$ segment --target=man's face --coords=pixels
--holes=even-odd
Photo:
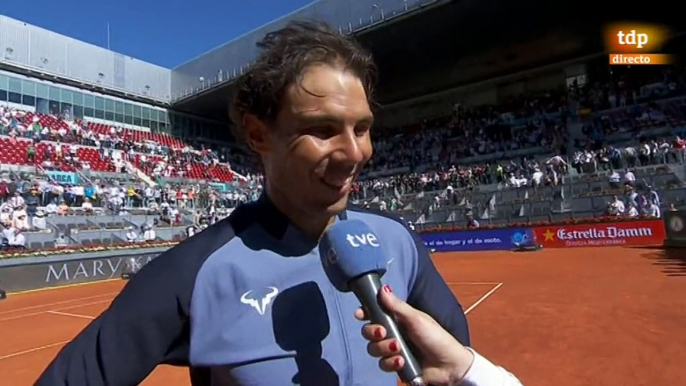
[[[352,183],[372,155],[370,133],[373,117],[362,82],[356,76],[344,69],[323,65],[317,65],[308,68],[298,82],[287,89],[276,122],[267,131],[266,149],[261,151],[271,190],[286,200],[289,205],[296,205],[299,210],[317,216],[333,216],[344,210]]]

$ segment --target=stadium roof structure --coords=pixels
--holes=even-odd
[[[623,2],[605,2],[601,8],[589,0],[530,1],[434,0],[319,0],[172,69],[166,69],[7,18],[0,17],[0,67],[79,87],[141,101],[222,121],[226,120],[232,80],[249,66],[257,53],[255,45],[267,32],[280,28],[292,19],[316,19],[325,21],[344,32],[354,34],[374,55],[380,70],[380,82],[376,97],[382,106],[543,66],[603,52],[602,27],[607,21],[630,20],[653,21],[681,28],[678,12],[665,12],[673,4],[662,0],[652,2],[649,8],[633,9]],[[70,56],[98,58],[90,61],[69,61]],[[23,47],[28,40],[30,47]],[[30,55],[34,51],[42,55]]]
[[[380,77],[377,99],[382,106],[486,80],[602,53],[604,49],[602,34],[604,25],[610,21],[627,20],[651,21],[681,27],[676,16],[667,14],[658,6],[645,10],[633,10],[626,7],[599,7],[589,0],[563,0],[552,2],[543,0],[521,1],[494,1],[462,0],[429,2],[389,21],[354,32],[360,42],[371,50],[379,67]],[[225,120],[232,82],[226,81],[221,85],[198,92],[189,97],[175,102],[175,108]],[[254,44],[267,31],[276,29],[288,20],[298,17],[303,11],[296,12],[255,32],[249,40]],[[657,0],[658,3],[670,4],[663,0]],[[183,65],[174,70],[182,71]]]

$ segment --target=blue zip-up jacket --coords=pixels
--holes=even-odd
[[[380,372],[376,359],[366,353],[367,342],[359,335],[362,324],[352,316],[359,303],[353,293],[340,293],[329,283],[320,263],[317,243],[296,228],[263,196],[256,202],[240,206],[230,216],[157,257],[137,273],[107,309],[58,354],[37,382],[39,386],[83,385],[94,386],[104,385],[123,386],[139,384],[158,364],[189,366],[192,386],[277,386],[291,385],[314,386],[394,386],[397,376]],[[469,345],[469,332],[462,308],[435,268],[421,240],[399,221],[384,214],[350,207],[336,221],[352,218],[363,220],[375,232],[389,261],[388,270],[382,280],[390,285],[398,296],[434,318],[463,344]]]

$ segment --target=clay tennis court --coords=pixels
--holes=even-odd
[[[671,385],[684,384],[686,377],[686,264],[686,252],[646,248],[608,247],[602,248],[551,249],[528,253],[494,252],[437,254],[435,263],[468,312],[474,347],[488,357],[513,371],[528,386]],[[0,330],[3,338],[0,347],[0,372],[6,385],[30,385],[62,346],[104,309],[125,283],[119,280],[103,283],[11,295],[0,304]],[[187,385],[189,380],[185,369],[160,367],[147,379],[144,385]]]

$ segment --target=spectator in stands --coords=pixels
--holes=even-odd
[[[54,201],[50,201],[45,207],[45,209],[47,216],[52,216],[58,214],[59,210],[60,210],[57,205]]]
[[[92,203],[89,198],[84,198],[83,203],[81,206],[82,209],[84,214],[88,215],[92,215],[94,211],[94,208]]]
[[[555,155],[546,161],[546,165],[550,165],[556,172],[560,172],[561,173],[566,174],[568,169],[568,165],[566,161],[559,155]]]
[[[9,201],[12,208],[16,208],[25,206],[25,201],[23,197],[21,196],[21,192],[17,189],[16,184],[13,183],[14,187],[13,195],[12,196]]]
[[[649,199],[648,202],[648,207],[647,214],[652,217],[659,218],[661,218],[661,211],[659,205],[654,201]]]
[[[466,225],[467,228],[479,228],[480,226],[479,222],[474,218],[474,215],[472,210],[471,209],[467,211],[465,215]]]
[[[198,229],[196,225],[190,225],[186,227],[186,232],[185,234],[186,238],[189,238],[195,235],[198,231]]]
[[[124,203],[125,193],[117,186],[113,186],[106,194],[106,199],[108,203],[109,210],[115,215],[117,215],[122,211]]]
[[[62,199],[57,207],[57,215],[64,216],[68,215],[69,213],[69,207],[64,199]]]
[[[39,206],[40,202],[40,193],[37,186],[34,184],[25,199],[26,211],[31,223],[34,216],[35,216]]]
[[[631,186],[635,186],[636,181],[636,177],[634,173],[629,169],[625,169],[624,180],[625,184]]]
[[[613,170],[610,175],[609,178],[609,182],[610,188],[614,190],[622,188],[621,187],[621,177],[619,173],[615,170]]]
[[[12,227],[19,231],[26,230],[30,229],[30,222],[27,214],[25,205],[21,205],[15,208],[12,214]]]
[[[615,195],[612,200],[610,204],[611,205],[611,209],[610,214],[618,216],[624,213],[625,213],[625,205],[623,201],[621,201],[617,195]]]
[[[3,224],[4,228],[2,232],[2,238],[1,245],[2,250],[25,249],[25,245],[26,241],[21,229],[14,227],[13,224],[8,222]]]
[[[47,230],[46,215],[45,211],[42,209],[38,209],[35,214],[35,215],[32,219],[32,228],[41,231]]]
[[[535,188],[542,186],[544,175],[544,174],[540,169],[540,167],[536,166],[532,175],[531,180],[531,185]]]
[[[634,203],[630,202],[628,205],[628,210],[626,214],[626,215],[631,218],[640,216],[639,215],[639,212],[636,205]]]
[[[659,207],[661,205],[661,201],[658,193],[653,186],[647,186],[648,192],[648,199]]]
[[[19,229],[15,228],[14,238],[8,240],[8,245],[10,249],[25,249],[26,247],[26,239],[23,233],[23,229]]]
[[[0,249],[4,250],[8,248],[9,240],[14,238],[15,231],[12,226],[12,220],[7,220],[2,222],[2,237],[0,241]]]
[[[682,139],[680,136],[676,136],[673,147],[675,151],[675,156],[674,157],[676,162],[682,163],[686,162],[686,140]]]
[[[151,242],[155,240],[156,238],[156,233],[154,227],[150,224],[142,224],[143,240],[146,242]]]
[[[126,236],[125,234],[126,239],[129,243],[133,243],[138,241],[139,239],[138,234],[133,226],[131,226],[127,228]]]
[[[35,163],[36,157],[36,149],[33,143],[31,143],[31,144],[27,146],[26,151],[27,155],[27,159],[31,164]]]
[[[0,179],[0,204],[5,203],[8,199],[10,196],[8,188],[8,182],[3,179]]]
[[[12,221],[12,217],[13,209],[10,203],[9,202],[5,202],[1,204],[0,205],[0,222],[4,224],[5,223],[9,221]]]
[[[625,194],[626,202],[634,206],[634,207],[638,207],[639,206],[638,199],[638,194],[634,186],[631,185],[627,183],[625,186]]]

